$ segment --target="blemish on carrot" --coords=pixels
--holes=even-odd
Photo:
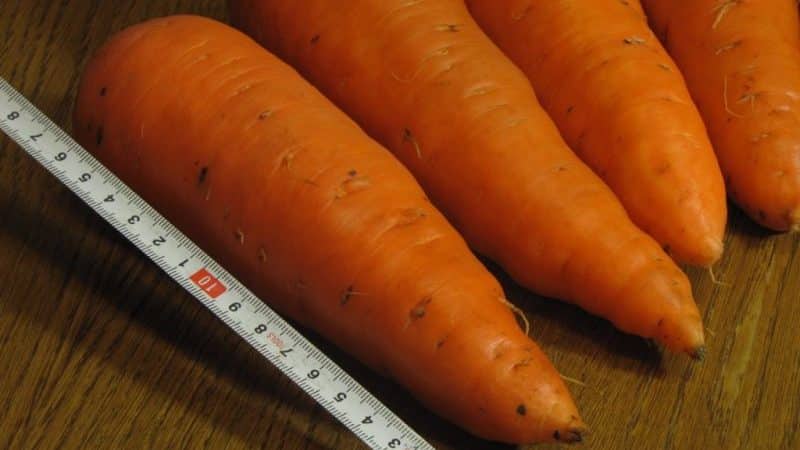
[[[447,339],[448,336],[445,336],[436,341],[436,348],[437,350],[441,348],[445,343]]]
[[[270,110],[266,110],[259,113],[258,118],[260,120],[264,120],[272,115],[273,112]]]
[[[450,32],[456,32],[460,31],[461,24],[443,24],[436,26],[435,30],[439,31]]]
[[[266,263],[267,259],[267,255],[266,251],[262,245],[258,250],[258,258],[261,263]]]
[[[512,370],[515,370],[529,365],[532,360],[532,358],[526,358],[516,363],[512,366]]]
[[[312,45],[316,44],[319,40],[320,38],[320,34],[315,34],[309,41],[311,45]]]
[[[107,92],[107,88],[105,86],[100,89],[99,94],[102,98],[103,97],[105,96]]]
[[[658,67],[668,72],[672,72],[672,68],[667,65],[663,63],[657,63]]]
[[[713,11],[716,12],[716,16],[712,25],[712,29],[716,29],[723,19],[727,14],[730,10],[733,7],[740,3],[741,0],[723,0]]]
[[[364,176],[359,176],[351,176],[347,179],[341,182],[339,186],[337,187],[334,195],[335,199],[340,199],[352,194],[363,190],[371,186],[371,183],[368,177]]]
[[[402,135],[403,142],[407,142],[412,144],[416,152],[418,158],[422,158],[421,150],[419,144],[412,133],[408,128],[404,128],[403,131],[403,137]]]
[[[516,409],[516,413],[521,416],[525,416],[527,411],[525,405],[523,404],[519,404]],[[558,431],[556,431],[556,436],[558,433]],[[558,437],[555,438],[558,439]]]
[[[636,36],[631,36],[633,37],[624,38],[622,42],[628,45],[641,45],[647,42],[646,41],[646,40],[640,37]]]
[[[358,174],[356,170],[354,169],[352,169],[348,171],[348,176],[353,177],[354,177]]]
[[[715,55],[719,55],[723,53],[734,49],[738,47],[742,44],[742,40],[735,40],[735,41],[717,48],[715,52]]]
[[[208,168],[209,167],[205,166],[200,169],[200,170],[198,174],[198,184],[200,184],[200,185],[204,183],[207,177],[208,173]]]
[[[351,284],[345,291],[342,295],[340,299],[340,305],[343,306],[347,304],[352,296],[354,291],[354,288]]]
[[[432,297],[429,296],[424,298],[414,306],[411,310],[409,314],[410,318],[412,321],[420,319],[424,317],[426,313],[426,309],[428,305],[432,302]]]
[[[574,109],[575,108],[574,105],[571,105],[567,107],[566,112],[568,114],[572,113],[572,112]]]
[[[240,229],[236,228],[234,235],[238,242],[242,245],[244,245],[245,241],[245,236],[244,232]]]
[[[530,5],[527,5],[525,9],[512,15],[512,19],[513,21],[517,21],[521,20],[527,16],[530,12],[532,10],[533,6],[529,4]]]
[[[104,133],[103,126],[100,126],[97,131],[96,136],[96,145],[99,146],[102,144],[104,137]]]
[[[398,215],[394,217],[395,221],[390,228],[397,228],[407,226],[412,224],[426,217],[427,215],[425,211],[419,208],[408,208],[400,211]]]

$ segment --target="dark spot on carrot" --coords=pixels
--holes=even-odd
[[[340,298],[340,305],[343,306],[347,304],[352,296],[354,291],[354,287],[351,285],[347,287],[347,288]]]
[[[625,38],[624,37],[623,42],[628,45],[641,45],[645,43],[645,39],[642,38],[637,36],[632,37]]]
[[[258,115],[258,119],[261,120],[263,120],[271,116],[272,115],[272,111],[270,110],[265,110]]]
[[[310,39],[310,44],[316,44],[319,40],[321,35],[317,34]]]
[[[574,105],[570,105],[566,110],[566,113],[569,114],[574,110]]]
[[[658,63],[658,67],[668,72],[670,72],[673,70],[667,65],[662,63]]]
[[[102,87],[99,92],[99,94],[102,98],[103,97],[105,96],[107,92],[107,88],[106,87]]]
[[[559,440],[560,440],[560,434],[559,430],[555,430],[553,434],[554,439]]]
[[[458,32],[460,29],[461,25],[457,24],[441,24],[443,25],[437,25],[436,30],[440,31],[449,32]]]
[[[209,167],[205,166],[200,169],[198,176],[198,184],[203,184],[205,181],[207,177],[208,173],[208,168]]]
[[[764,210],[759,209],[758,211],[758,215],[761,220],[766,220],[767,216],[767,215]]]
[[[441,348],[444,344],[447,339],[447,336],[445,336],[441,338],[436,342],[436,348],[437,350]]]
[[[516,363],[512,366],[512,370],[515,370],[529,365],[532,359],[533,358],[526,358]]]
[[[663,325],[664,319],[662,318],[658,320],[657,325],[659,327],[661,327]]]
[[[428,304],[432,301],[432,297],[427,296],[415,305],[415,307],[411,309],[409,315],[412,321],[423,318],[426,313],[426,308]]]
[[[407,142],[412,144],[416,152],[418,158],[422,158],[421,151],[419,144],[412,133],[408,128],[404,128],[403,131],[403,137],[402,135],[403,142]]]
[[[567,171],[567,168],[563,166],[559,166],[557,169],[558,173],[559,172]]]
[[[350,169],[352,170],[348,171],[348,176],[353,177],[357,176],[358,173],[357,172],[355,169]]]
[[[519,404],[516,409],[516,413],[521,416],[525,416],[527,411],[525,405],[523,404]],[[558,433],[558,431],[555,432]]]
[[[103,128],[104,127],[100,126],[97,131],[96,138],[96,145],[99,146],[102,144],[104,137],[104,133]]]

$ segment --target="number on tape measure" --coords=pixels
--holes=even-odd
[[[64,184],[211,311],[373,449],[432,450],[430,445],[284,320],[262,302],[66,134],[0,77],[0,128]]]

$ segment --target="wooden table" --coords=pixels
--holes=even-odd
[[[225,327],[3,135],[0,154],[0,448],[262,448],[271,449],[362,448],[358,440]],[[532,318],[533,334],[563,374],[581,383],[571,382],[571,389],[592,431],[583,446],[598,449],[735,449],[800,449],[800,237],[765,233],[733,209],[726,244],[727,254],[714,271],[725,284],[714,284],[704,270],[690,270],[697,300],[707,323],[708,354],[702,364],[662,352],[641,339],[617,332],[607,323],[566,305],[535,297],[504,279],[510,296]],[[179,12],[203,14],[225,20],[223,0],[102,1],[98,0],[3,0],[0,5],[0,73],[57,122],[68,129],[78,76],[88,57],[112,32],[146,18]],[[506,448],[474,439],[426,411],[395,385],[372,374],[350,358],[316,338],[323,348],[439,449]]]

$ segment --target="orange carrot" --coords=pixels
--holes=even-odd
[[[570,147],[614,190],[635,223],[652,236],[680,262],[708,266],[720,258],[727,214],[724,182],[702,120],[688,92],[680,72],[648,26],[638,0],[578,0],[522,1],[466,0],[470,12],[486,32],[527,75],[537,92],[542,105],[553,119]]]
[[[760,224],[775,230],[800,230],[800,37],[797,6],[795,0],[723,0],[655,1],[644,0],[644,5],[655,29],[683,72],[690,90],[705,120],[725,178],[730,197]]]
[[[290,2],[276,0],[230,1],[233,20],[295,67],[405,163],[438,205],[476,250],[499,262],[517,281],[546,296],[566,299],[606,318],[625,331],[657,339],[671,349],[698,355],[703,344],[702,326],[688,280],[654,240],[633,225],[613,193],[566,146],[552,122],[538,104],[528,81],[479,29],[460,0],[398,0],[333,2],[321,0]]]
[[[545,356],[518,326],[498,283],[469,250],[463,240],[432,205],[408,171],[295,72],[238,31],[205,18],[178,16],[146,22],[120,33],[98,52],[87,68],[79,92],[74,122],[77,139],[171,220],[280,311],[326,336],[373,368],[396,379],[433,410],[479,436],[509,442],[578,441],[583,426],[564,384]]]

